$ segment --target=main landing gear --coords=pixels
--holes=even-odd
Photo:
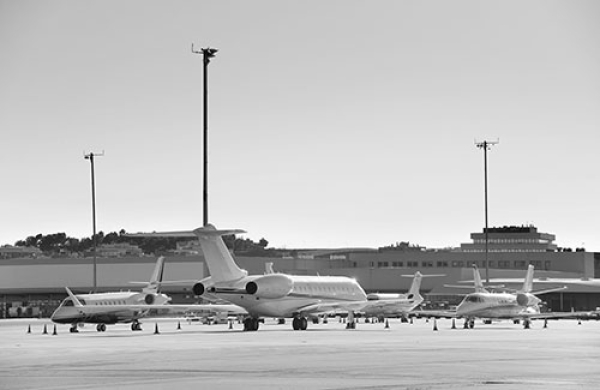
[[[294,317],[292,322],[293,328],[293,330],[306,330],[307,328],[308,322],[306,317]]]
[[[69,328],[70,333],[77,333],[79,332],[77,328],[78,324],[77,323],[73,323],[70,328],[70,330]]]
[[[142,330],[141,325],[138,321],[133,321],[131,325],[131,330],[134,331],[140,331]]]
[[[259,318],[250,317],[248,317],[243,320],[244,325],[244,331],[257,331],[259,328],[259,322],[260,324]]]
[[[106,331],[106,325],[104,324],[99,324],[96,326],[96,330],[99,332],[103,332]]]

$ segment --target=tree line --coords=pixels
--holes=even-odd
[[[16,242],[14,246],[25,247],[36,247],[46,254],[50,255],[62,253],[82,253],[93,250],[94,244],[94,236],[87,237],[79,239],[67,236],[64,232],[45,235],[38,234]],[[126,231],[122,229],[118,232],[111,232],[105,235],[101,230],[95,236],[97,246],[124,243],[137,246],[146,254],[152,255],[167,252],[177,248],[177,242],[183,242],[190,241],[190,238],[180,238],[146,237],[142,238],[126,236]],[[256,242],[246,238],[237,238],[233,235],[222,237],[228,248],[238,254],[268,256],[274,254],[275,249],[267,249],[268,241],[263,238]]]

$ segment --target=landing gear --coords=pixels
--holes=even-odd
[[[346,329],[356,329],[356,323],[355,319],[354,312],[350,311],[349,310],[347,320]]]
[[[103,332],[106,331],[106,325],[104,324],[99,324],[96,326],[96,330],[99,332]]]
[[[530,329],[530,327],[531,321],[528,319],[524,319],[523,321],[523,325],[524,329]]]
[[[308,322],[306,318],[307,317],[294,317],[292,323],[294,331],[295,330],[306,330],[307,328]]]
[[[77,323],[75,323],[71,325],[70,330],[69,328],[70,333],[77,333],[79,332],[77,328]]]
[[[465,329],[473,329],[475,324],[475,320],[473,319],[471,319],[465,318],[465,321],[463,327]]]
[[[131,324],[131,330],[134,331],[140,331],[142,330],[141,325],[139,322],[135,321]]]
[[[259,328],[259,319],[257,318],[251,317],[247,317],[244,321],[244,331],[257,331]]]

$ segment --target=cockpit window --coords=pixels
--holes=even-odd
[[[483,302],[483,298],[481,296],[475,295],[471,295],[466,298],[466,302],[478,303]]]
[[[74,306],[74,304],[72,300],[70,299],[66,300],[65,301],[63,304],[65,307]]]

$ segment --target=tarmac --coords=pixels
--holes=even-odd
[[[48,320],[0,320],[0,389],[89,389],[226,389],[465,389],[558,389],[597,388],[600,381],[600,322],[570,320],[550,321],[545,329],[543,321],[534,321],[530,330],[509,321],[485,325],[478,321],[474,329],[462,329],[462,322],[456,321],[456,329],[452,329],[452,319],[428,320],[416,319],[412,325],[392,318],[387,329],[384,323],[358,323],[356,329],[349,330],[337,319],[330,319],[328,324],[309,324],[308,331],[292,331],[289,319],[284,326],[268,319],[257,332],[243,332],[242,324],[203,325],[175,319],[145,320],[141,332],[132,332],[128,325],[108,326],[107,332],[97,332],[94,325],[87,325],[76,334],[69,333],[69,325],[55,325]]]

